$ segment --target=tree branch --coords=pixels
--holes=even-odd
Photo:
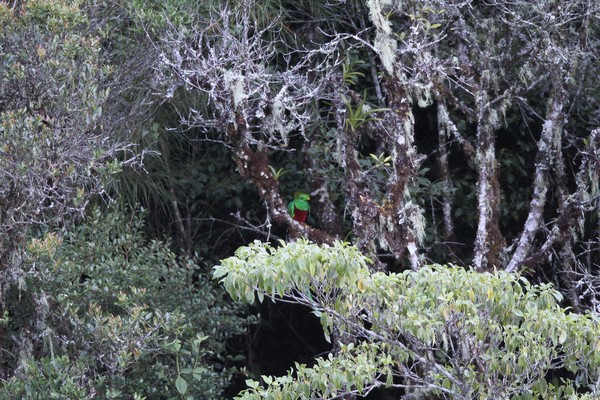
[[[506,268],[507,272],[511,272],[522,266],[525,259],[531,248],[534,236],[540,226],[548,189],[549,170],[552,158],[552,152],[561,152],[560,141],[558,144],[558,149],[556,149],[555,132],[562,129],[562,112],[564,105],[564,91],[560,88],[555,88],[552,95],[549,100],[547,116],[543,126],[540,139],[538,143],[538,150],[536,158],[536,169],[533,184],[533,193],[530,205],[530,210],[517,246],[509,263]],[[556,85],[562,85],[558,81]]]

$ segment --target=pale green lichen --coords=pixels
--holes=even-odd
[[[394,71],[394,66],[396,58],[397,44],[396,40],[392,38],[392,30],[390,22],[383,13],[383,7],[392,5],[392,1],[388,0],[368,0],[367,4],[371,21],[372,21],[376,31],[376,36],[374,42],[374,46],[377,50],[383,66],[388,74],[393,75]]]
[[[420,206],[416,204],[411,201],[406,203],[404,208],[404,212],[407,216],[409,223],[410,229],[412,232],[417,243],[422,243],[425,237],[425,231],[427,222],[424,216],[424,210]]]
[[[234,108],[237,109],[238,105],[247,98],[247,94],[245,92],[245,77],[237,71],[228,70],[224,74],[223,78],[226,89],[227,87],[231,92],[233,99]]]

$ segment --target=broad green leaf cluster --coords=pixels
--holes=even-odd
[[[293,290],[304,288],[309,297],[311,288],[317,288],[324,292],[334,290],[340,286],[357,285],[361,277],[368,275],[368,260],[354,247],[339,241],[333,246],[322,247],[302,241],[288,243],[280,242],[281,248],[272,247],[267,244],[256,241],[252,244],[238,249],[233,257],[227,259],[214,269],[214,278],[222,278],[222,282],[225,288],[235,300],[243,300],[252,303],[256,295],[261,302],[265,296],[282,297]]]
[[[561,295],[549,285],[532,285],[523,277],[502,272],[478,273],[458,267],[434,265],[399,274],[368,271],[368,261],[353,247],[340,242],[332,246],[318,246],[301,240],[276,247],[256,242],[237,251],[235,256],[224,260],[213,272],[233,298],[251,302],[267,298],[307,305],[321,318],[325,333],[334,340],[334,352],[311,367],[296,365],[286,377],[263,377],[264,387],[257,382],[248,382],[249,388],[239,398],[297,399],[334,398],[345,393],[366,394],[375,387],[384,386],[400,388],[409,393],[457,399],[513,398],[517,399],[564,398],[577,393],[600,394],[600,322],[596,316],[575,314],[560,307]]]
[[[363,343],[356,346],[352,342],[348,345],[342,345],[337,356],[330,354],[325,358],[317,359],[315,365],[309,367],[297,363],[294,368],[294,374],[280,377],[263,376],[262,380],[268,387],[267,391],[262,389],[259,382],[252,380],[246,382],[249,388],[238,396],[239,399],[255,399],[259,393],[267,398],[280,399],[290,399],[334,398],[345,393],[365,393],[367,388],[372,386],[374,376],[379,376],[383,371],[387,372],[382,378],[391,385],[393,381],[392,369],[395,363],[391,357],[382,354],[381,346],[370,343]]]

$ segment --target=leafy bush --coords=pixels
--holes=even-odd
[[[28,248],[29,260],[25,290],[19,294],[24,298],[30,297],[35,306],[26,317],[35,320],[33,333],[14,332],[20,337],[28,336],[31,351],[21,354],[21,366],[14,377],[0,389],[0,398],[44,399],[49,398],[74,398],[130,399],[136,396],[154,399],[179,398],[218,398],[230,378],[232,370],[226,352],[225,343],[228,338],[243,331],[246,321],[237,316],[241,310],[223,299],[223,292],[213,285],[193,260],[176,257],[165,243],[144,239],[141,213],[130,214],[114,211],[104,215],[96,208],[83,224],[70,231],[62,240],[57,234],[48,234],[42,239],[31,241]],[[19,313],[24,311],[14,304],[14,314]]]
[[[86,34],[87,18],[71,1],[32,0],[23,3],[21,11],[10,9],[6,3],[0,4],[0,79],[2,83],[0,90],[0,186],[0,203],[2,207],[0,251],[9,252],[22,243],[29,228],[50,225],[62,225],[83,211],[90,197],[102,190],[98,172],[107,168],[105,163],[119,148],[102,129],[100,120],[108,92],[101,84],[105,73],[101,64],[100,45],[96,37]],[[112,165],[113,172],[118,169],[118,165]]]
[[[297,365],[286,377],[263,377],[264,388],[255,381],[248,381],[249,389],[240,395],[240,399],[317,398],[339,398],[346,393],[365,394],[378,387],[393,387],[420,398],[485,399],[508,398],[520,399],[565,398],[579,394],[600,395],[600,325],[597,316],[570,313],[557,305],[562,296],[549,285],[531,285],[525,278],[503,272],[479,273],[455,267],[431,266],[399,274],[372,273],[368,268],[369,261],[353,247],[339,242],[332,246],[319,246],[301,241],[283,244],[277,248],[258,242],[242,248],[215,268],[214,274],[234,298],[250,302],[267,297],[307,305],[321,319],[325,335],[335,340],[334,352],[326,358],[317,359],[314,366]]]

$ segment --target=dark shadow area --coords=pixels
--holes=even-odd
[[[305,364],[309,366],[313,364],[315,359],[328,353],[331,349],[331,344],[325,340],[322,327],[318,318],[306,307],[297,305],[266,300],[260,304],[256,302],[253,306],[253,312],[260,316],[258,324],[250,327],[246,335],[236,338],[228,343],[235,353],[245,354],[246,358],[245,362],[246,372],[238,375],[226,393],[227,397],[234,396],[246,387],[245,380],[250,379],[259,380],[261,375],[284,376],[294,367],[295,363]]]

